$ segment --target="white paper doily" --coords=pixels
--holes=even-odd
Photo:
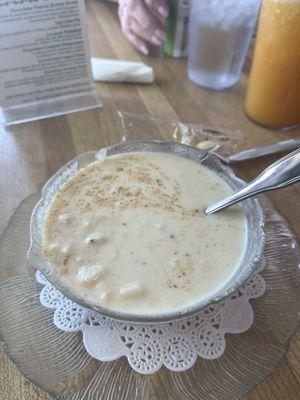
[[[67,332],[81,331],[83,335],[83,340],[86,350],[92,357],[101,361],[113,361],[125,355],[131,367],[136,371],[143,374],[151,374],[159,370],[163,365],[173,371],[185,371],[193,366],[198,356],[207,359],[214,359],[220,357],[225,350],[226,343],[225,338],[225,333],[238,334],[244,332],[249,329],[253,322],[253,310],[248,300],[263,296],[266,287],[264,279],[258,274],[263,270],[264,264],[263,262],[249,280],[235,293],[221,303],[209,306],[204,310],[193,316],[176,322],[153,324],[138,324],[116,321],[102,316],[75,303],[68,299],[44,278],[42,274],[37,272],[36,277],[37,281],[44,286],[40,294],[40,302],[44,307],[55,310],[54,315],[54,323],[58,329]]]

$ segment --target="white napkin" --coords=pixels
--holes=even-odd
[[[93,77],[94,81],[117,82],[121,82],[144,83],[153,83],[154,79],[154,73],[153,68],[143,63],[137,62],[132,62],[115,60],[96,58],[91,57],[91,65]]]

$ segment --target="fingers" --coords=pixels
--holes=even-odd
[[[124,35],[133,46],[143,53],[147,55],[149,51],[145,41],[140,38],[134,33],[131,30],[132,15],[134,11],[134,7],[135,3],[133,0],[119,0],[119,8],[118,12],[122,31]]]
[[[166,37],[165,29],[161,20],[157,15],[159,9],[165,14],[168,9],[166,0],[119,0],[119,15],[122,31],[126,38],[139,50],[146,55],[149,52],[146,41],[158,46],[162,45]],[[162,7],[164,11],[160,8]]]
[[[124,34],[131,44],[144,54],[147,55],[149,54],[149,50],[144,40],[142,40],[139,36],[134,33],[130,31],[123,31]]]
[[[152,9],[164,18],[168,16],[169,12],[169,6],[167,0],[144,0],[147,5],[150,9]]]
[[[135,16],[131,23],[131,31],[143,39],[153,44],[158,46],[162,45],[166,37],[165,29],[164,28],[160,21],[151,14],[150,13],[144,14],[141,13],[140,15],[135,15]]]

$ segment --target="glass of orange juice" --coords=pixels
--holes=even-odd
[[[288,129],[297,126],[300,122],[300,0],[263,0],[260,17],[253,62],[246,99],[245,110],[248,116],[256,122],[267,127],[278,129]]]

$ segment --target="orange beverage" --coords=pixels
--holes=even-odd
[[[265,126],[277,129],[285,129],[290,128],[300,123],[300,0],[263,0],[255,49],[253,62],[246,99],[245,110],[248,116],[253,120]]]

